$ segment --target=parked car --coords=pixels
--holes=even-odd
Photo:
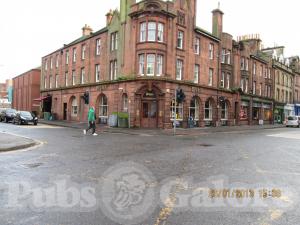
[[[12,121],[15,116],[17,112],[15,109],[4,109],[6,110],[1,111],[0,116],[0,120],[3,121],[7,123],[11,121]]]
[[[28,125],[26,124],[33,123],[35,125],[39,124],[38,123],[38,118],[30,112],[26,111],[19,111],[21,112],[17,112],[16,115],[13,120],[13,123],[16,124],[20,125],[24,124]]]
[[[2,122],[2,116],[1,115],[3,114],[6,109],[7,108],[0,108],[0,122]]]
[[[300,125],[300,116],[289,116],[287,120],[286,127],[298,127],[299,129]]]

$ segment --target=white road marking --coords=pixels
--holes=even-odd
[[[300,140],[300,135],[297,131],[297,133],[293,132],[288,132],[286,133],[273,134],[269,135],[266,136],[273,137],[282,138],[291,139],[295,139]]]

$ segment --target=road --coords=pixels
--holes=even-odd
[[[103,133],[96,137],[89,135],[84,136],[81,130],[44,125],[32,126],[19,126],[1,123],[0,131],[28,137],[40,142],[39,146],[20,151],[0,153],[0,225],[105,225],[128,224],[157,225],[294,225],[300,224],[300,129],[287,128],[267,130],[204,134],[197,136],[179,136],[149,135],[145,133],[134,135]]]

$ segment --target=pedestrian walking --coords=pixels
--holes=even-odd
[[[95,119],[96,118],[95,115],[95,109],[94,107],[90,107],[88,114],[88,119],[89,127],[87,129],[83,130],[84,134],[86,134],[88,130],[89,131],[91,128],[92,130],[92,134],[93,136],[97,136],[99,134],[95,133],[96,128]]]

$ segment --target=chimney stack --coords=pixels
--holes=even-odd
[[[110,25],[113,15],[113,12],[110,8],[110,10],[106,15],[106,24],[107,26]]]
[[[221,38],[223,31],[223,14],[224,14],[220,9],[220,3],[218,3],[218,8],[212,11],[213,16],[212,27],[212,34],[217,37],[220,38]]]
[[[89,36],[92,32],[93,31],[91,27],[86,24],[85,25],[82,29],[82,35],[85,36]]]

